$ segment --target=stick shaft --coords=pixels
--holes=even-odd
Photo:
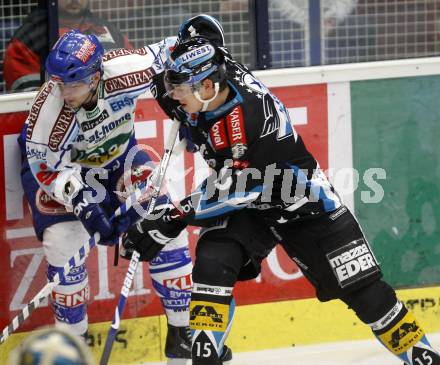
[[[114,341],[120,324],[120,320],[124,311],[126,302],[139,261],[140,256],[138,252],[134,251],[131,258],[121,291],[118,303],[115,309],[115,312],[113,320],[107,336],[106,342],[100,361],[100,365],[107,365],[108,361],[110,357]],[[180,123],[174,120],[164,150],[164,154],[159,166],[157,173],[153,178],[152,191],[147,209],[147,214],[151,214],[156,204],[157,199],[159,196],[162,184],[169,162],[175,142],[179,129]]]

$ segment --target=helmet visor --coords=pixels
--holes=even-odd
[[[174,99],[180,99],[192,94],[200,88],[200,82],[192,83],[191,77],[187,74],[180,74],[170,70],[165,71],[164,83],[166,91],[163,97],[170,97]]]
[[[64,98],[73,99],[81,98],[87,95],[91,91],[90,86],[92,81],[92,77],[90,76],[78,81],[70,82],[64,82],[59,78],[53,75],[50,79],[57,84],[61,93]]]
[[[193,94],[194,90],[192,85],[184,84],[166,84],[166,92],[163,96],[168,97],[175,99],[181,99],[189,95]]]

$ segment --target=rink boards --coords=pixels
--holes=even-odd
[[[429,331],[438,331],[439,315],[440,239],[440,215],[436,185],[431,183],[440,180],[440,170],[431,166],[440,166],[437,122],[440,105],[435,99],[440,93],[440,77],[432,75],[438,72],[439,60],[433,59],[413,60],[346,66],[342,65],[289,70],[273,70],[258,74],[288,108],[294,127],[301,135],[350,208],[354,208],[384,268],[386,280],[400,287],[430,285],[435,288],[406,292]],[[313,289],[298,269],[278,248],[266,259],[261,276],[252,281],[239,284],[235,291],[238,306],[236,322],[229,341],[236,351],[288,346],[298,344],[368,337],[370,333],[352,317],[339,314],[342,306],[332,302],[317,307]],[[20,159],[16,139],[32,99],[33,93],[24,93],[18,96],[0,97],[1,170],[5,173],[0,188],[0,241],[0,326],[4,327],[45,283],[45,268],[41,245],[34,237],[29,211],[23,196],[19,175]],[[136,276],[124,317],[122,332],[118,335],[114,356],[124,361],[157,360],[163,351],[164,320],[158,300],[153,293],[146,265],[142,265]],[[88,259],[89,277],[92,287],[89,314],[92,325],[90,341],[95,352],[99,353],[112,317],[127,265],[122,263],[116,268],[112,266],[113,250],[99,246]],[[139,101],[136,116],[136,136],[149,147],[154,159],[160,157],[169,122],[154,101],[147,97]],[[173,162],[172,179],[176,182],[170,192],[176,200],[200,182],[206,166],[199,156],[186,154]],[[366,183],[363,178],[369,167],[386,166],[387,178],[383,182],[375,176],[375,181],[382,184],[385,193],[381,204],[364,204],[362,197],[375,194],[374,185]],[[53,321],[46,300],[20,330],[26,332]],[[18,333],[0,348],[0,363],[4,362],[4,355],[24,336]],[[350,172],[352,167],[359,169],[360,180],[357,189],[353,190],[354,178]],[[192,251],[198,234],[197,229],[189,229]],[[419,138],[419,143],[412,143],[403,135]],[[400,148],[407,152],[401,156]],[[419,172],[413,165],[423,168]],[[367,80],[373,76],[379,80]]]

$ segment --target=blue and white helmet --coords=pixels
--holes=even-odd
[[[47,74],[51,77],[66,83],[74,82],[86,79],[98,71],[102,72],[102,57],[104,53],[103,47],[95,35],[86,35],[77,30],[71,30],[63,35],[56,43],[47,57],[45,65]]]
[[[20,345],[14,350],[9,361],[9,365],[93,365],[92,357],[85,343],[81,340],[64,329],[60,328],[47,328],[30,336]]]
[[[189,19],[184,22],[180,27],[178,33],[178,43],[182,43],[187,41],[191,38],[196,37],[202,37],[206,38],[217,46],[225,47],[225,39],[223,27],[217,19],[209,15],[205,14],[200,14]]]

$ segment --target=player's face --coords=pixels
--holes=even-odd
[[[71,15],[77,15],[82,14],[87,7],[88,5],[88,0],[59,0],[58,5],[60,10],[67,13]]]
[[[170,95],[174,100],[178,101],[184,110],[188,113],[195,113],[200,111],[203,105],[195,96],[192,89],[187,85],[180,85],[176,87]]]
[[[196,113],[202,110],[204,104],[194,95],[194,91],[197,91],[199,95],[202,100],[209,99],[213,96],[212,91],[207,85],[208,83],[204,81],[196,88],[183,84],[175,87],[170,95],[174,100],[178,101],[183,108],[187,113]]]
[[[67,105],[71,107],[76,109],[82,106],[86,102],[90,101],[91,94],[93,90],[97,87],[99,80],[99,72],[83,80],[67,83],[60,81],[56,81],[59,88],[62,96]]]
[[[70,106],[74,108],[79,108],[89,97],[91,89],[90,84],[82,81],[77,82],[69,83],[59,83],[59,87],[62,95],[66,103]]]

